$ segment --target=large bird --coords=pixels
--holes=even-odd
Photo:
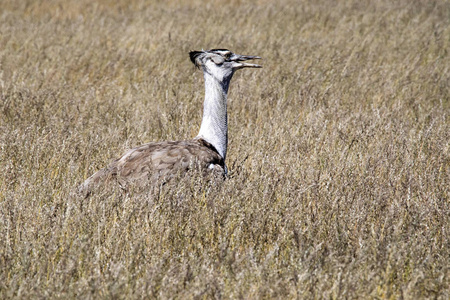
[[[115,179],[124,189],[130,184],[154,184],[158,182],[164,183],[176,174],[194,168],[200,168],[205,174],[210,173],[226,175],[227,171],[225,160],[227,151],[228,135],[227,110],[227,95],[230,82],[235,71],[244,68],[260,68],[262,66],[243,62],[252,59],[257,59],[261,57],[236,54],[226,49],[214,49],[205,51],[193,51],[189,53],[192,63],[203,70],[205,85],[205,96],[203,108],[203,116],[199,134],[191,140],[177,141],[151,142],[126,151],[122,156],[114,161],[108,166],[89,177],[78,189],[87,197],[95,187]]]

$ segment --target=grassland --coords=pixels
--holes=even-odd
[[[450,137],[450,1],[211,1],[93,1],[29,1],[0,0],[0,299],[72,298],[136,299],[145,298],[222,299],[234,298],[253,299],[449,299],[450,257],[449,145]],[[229,99],[230,140],[227,161],[231,177],[221,185],[208,182],[200,177],[180,178],[177,184],[141,193],[124,194],[112,186],[85,200],[77,196],[74,187],[128,148],[150,141],[186,139],[195,136],[200,126],[203,95],[202,73],[190,63],[187,51],[220,47],[263,57],[263,69],[239,71],[231,84]]]

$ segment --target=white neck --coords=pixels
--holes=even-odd
[[[205,95],[203,115],[201,126],[197,138],[201,138],[213,145],[218,152],[223,158],[225,160],[227,149],[228,134],[227,113],[227,94],[230,81],[232,76],[230,76],[221,81],[217,79],[211,74],[205,70],[204,74],[205,86]]]

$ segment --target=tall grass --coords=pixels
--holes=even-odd
[[[450,133],[450,3],[446,1],[210,1],[59,1],[25,1],[0,0],[0,299],[11,298],[270,298],[449,299]],[[202,74],[188,60],[188,51],[221,47],[237,53],[262,56],[264,69],[239,71],[231,83],[229,102],[230,143],[227,161],[231,177],[222,184],[211,183],[200,177],[180,178],[175,185],[160,188],[150,187],[146,193],[123,194],[113,186],[85,200],[75,195],[75,187],[126,149],[149,141],[186,139],[197,135],[202,115],[203,87]]]

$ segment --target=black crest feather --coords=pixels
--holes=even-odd
[[[199,55],[203,53],[203,51],[190,51],[189,53],[190,59],[193,64],[198,67],[198,64],[196,63],[196,59]]]

